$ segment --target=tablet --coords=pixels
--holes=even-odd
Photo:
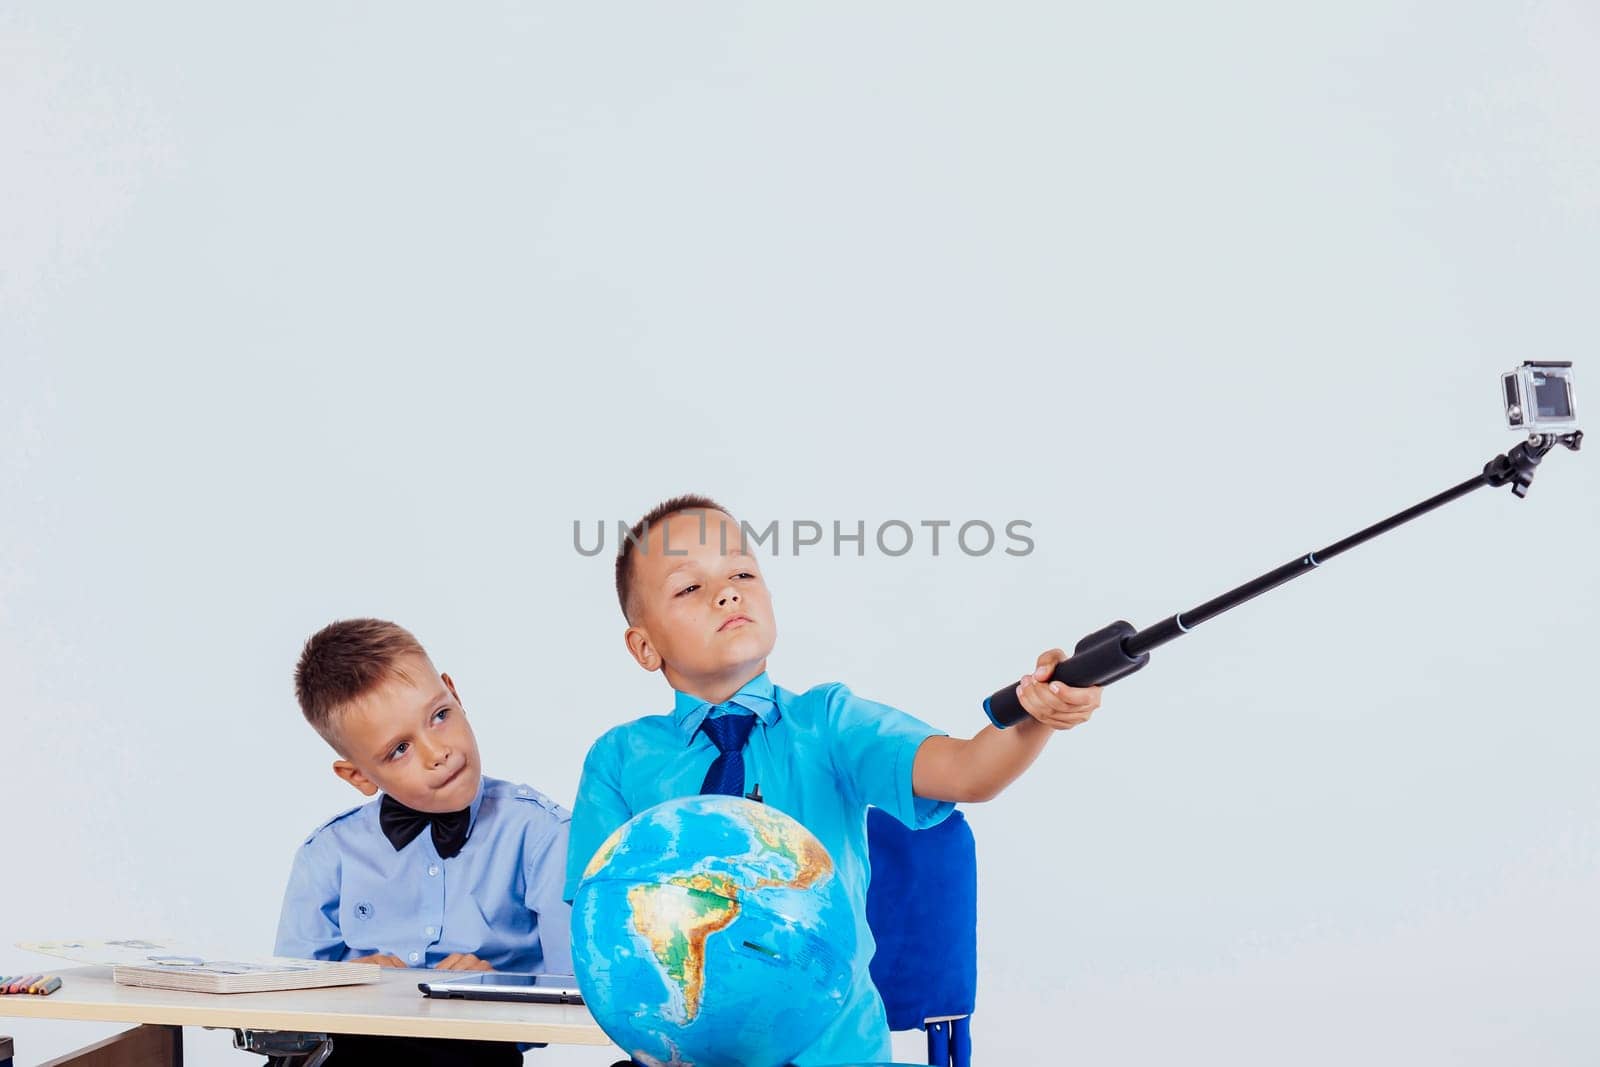
[[[442,972],[439,977],[418,983],[418,988],[426,997],[567,1004],[582,1004],[582,997],[574,975],[527,974],[491,972],[485,973]]]

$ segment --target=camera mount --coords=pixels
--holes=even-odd
[[[1489,461],[1483,469],[1484,484],[1496,488],[1509,483],[1515,496],[1523,499],[1530,487],[1538,465],[1544,456],[1559,443],[1572,451],[1579,451],[1584,432],[1576,430],[1565,434],[1535,434],[1509,451]]]

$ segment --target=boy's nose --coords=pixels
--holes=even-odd
[[[740,602],[740,597],[736,590],[730,587],[722,592],[717,602],[719,606],[726,606],[729,604]]]

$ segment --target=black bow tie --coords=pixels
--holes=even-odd
[[[448,813],[427,813],[416,811],[385,793],[380,806],[380,829],[397,852],[413,841],[430,823],[433,843],[440,857],[447,859],[459,853],[469,836],[471,827],[471,807]]]

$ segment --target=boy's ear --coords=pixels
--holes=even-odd
[[[336,775],[349,783],[364,795],[370,797],[376,795],[380,788],[368,778],[352,763],[342,759],[334,762],[332,768]]]
[[[449,674],[441,672],[440,676],[456,703],[461,706],[461,701],[454,683]]]
[[[625,632],[625,641],[628,651],[643,669],[653,672],[661,669],[663,661],[644,629],[632,625]]]

